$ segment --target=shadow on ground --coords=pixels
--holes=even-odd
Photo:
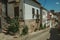
[[[56,28],[51,28],[50,32],[50,36],[49,40],[60,40],[60,30],[59,30]]]

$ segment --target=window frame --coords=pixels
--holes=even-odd
[[[14,17],[19,17],[19,6],[15,7],[14,8]],[[17,14],[16,15],[16,13],[17,13]]]
[[[32,17],[34,20],[35,13],[35,9],[33,7],[32,9]]]

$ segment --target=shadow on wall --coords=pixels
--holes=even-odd
[[[49,40],[60,40],[60,30],[59,30],[56,28],[51,28],[50,32],[50,36]]]

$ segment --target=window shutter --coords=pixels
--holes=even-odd
[[[35,13],[35,9],[33,7],[32,9],[32,18],[34,18]]]

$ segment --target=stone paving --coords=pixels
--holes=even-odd
[[[49,28],[47,29],[41,30],[40,31],[31,33],[25,36],[19,37],[18,35],[16,39],[15,37],[17,36],[5,35],[4,33],[0,33],[0,40],[25,40],[25,39],[33,37],[37,35],[37,34],[41,34],[41,33],[45,32],[45,30],[47,31]]]
[[[13,37],[15,36],[5,35],[4,33],[0,33],[0,40],[20,40],[20,38],[19,37],[15,38]]]

